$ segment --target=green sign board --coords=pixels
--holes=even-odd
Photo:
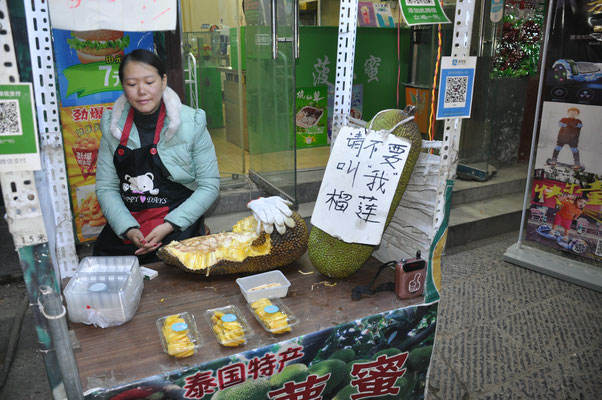
[[[304,148],[324,146],[328,146],[327,123],[327,110],[328,106],[327,87],[325,86],[316,87],[297,88],[296,93],[296,114],[295,118],[296,124],[296,142],[297,148]]]
[[[33,93],[31,83],[17,83],[13,84],[0,84],[0,172],[5,172],[41,169],[38,138],[33,108]]]
[[[403,15],[408,25],[416,25],[435,24],[450,23],[450,21],[445,14],[438,0],[434,1],[414,0],[401,0],[400,2]]]

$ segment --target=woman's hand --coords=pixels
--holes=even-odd
[[[139,229],[135,228],[128,230],[126,234],[125,235],[137,248],[138,246],[138,250],[136,250],[135,254],[140,254],[139,251],[148,247],[149,247],[148,244],[145,239],[143,234]]]
[[[149,253],[159,248],[162,244],[162,240],[169,234],[175,230],[172,225],[166,222],[161,224],[156,227],[144,238],[142,242],[143,246],[138,246],[139,248],[135,253],[136,255],[140,255]]]

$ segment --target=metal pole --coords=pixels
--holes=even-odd
[[[517,244],[517,247],[520,249],[523,237],[527,207],[530,201],[531,186],[533,178],[532,178],[534,167],[534,156],[536,144],[536,135],[539,125],[539,121],[541,109],[541,98],[543,89],[545,74],[545,69],[547,57],[547,52],[552,21],[552,18],[555,2],[556,1],[552,0],[548,6],[549,7],[546,24],[546,29],[544,38],[544,42],[541,53],[540,75],[537,99],[530,152],[529,165],[521,218],[521,222]]]
[[[63,380],[65,392],[69,400],[78,399],[83,399],[83,391],[75,358],[72,349],[65,318],[66,310],[62,303],[60,295],[48,286],[40,286],[39,308],[41,313],[47,321],[50,334],[53,340],[54,348]]]

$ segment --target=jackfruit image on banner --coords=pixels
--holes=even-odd
[[[270,235],[262,230],[258,235],[256,231],[256,221],[253,216],[246,217],[235,224],[232,231],[190,238],[182,241],[173,241],[167,245],[160,248],[157,254],[166,264],[174,265],[188,272],[209,275],[219,275],[263,272],[287,265],[295,261],[306,252],[308,245],[309,231],[302,217],[294,211],[292,217],[295,222],[295,227],[286,229],[285,233],[281,235],[275,229]]]
[[[308,255],[315,268],[324,275],[334,278],[345,278],[356,272],[370,257],[376,246],[362,243],[348,243],[336,238],[312,225],[309,239],[308,250]],[[421,151],[422,143],[422,138],[416,122],[412,120],[398,127],[390,133],[408,140],[411,144],[411,148],[387,215],[385,229],[389,224],[405,191]],[[413,115],[413,111],[397,110],[387,110],[377,114],[371,122],[371,129],[375,131],[392,129],[396,124]]]

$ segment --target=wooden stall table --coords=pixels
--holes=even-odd
[[[108,388],[139,380],[151,376],[166,373],[286,340],[381,312],[423,303],[423,296],[401,301],[394,292],[382,292],[370,297],[364,297],[359,301],[351,301],[351,289],[359,285],[368,285],[373,278],[380,262],[371,257],[360,270],[347,279],[331,279],[317,272],[306,254],[295,262],[280,269],[291,283],[287,297],[281,299],[301,322],[286,334],[276,335],[265,331],[253,316],[235,281],[238,276],[232,275],[208,277],[185,272],[174,266],[158,263],[145,265],[158,271],[158,276],[152,280],[145,280],[139,307],[133,319],[122,325],[103,329],[78,323],[68,323],[79,344],[74,350],[84,391],[94,388]],[[196,354],[188,358],[176,359],[163,352],[160,337],[156,327],[156,320],[162,317],[186,311],[194,316],[204,344]],[[204,316],[206,310],[233,304],[239,308],[255,332],[246,345],[235,347],[225,347],[219,344]],[[394,271],[387,267],[378,278],[376,284],[394,280]]]

